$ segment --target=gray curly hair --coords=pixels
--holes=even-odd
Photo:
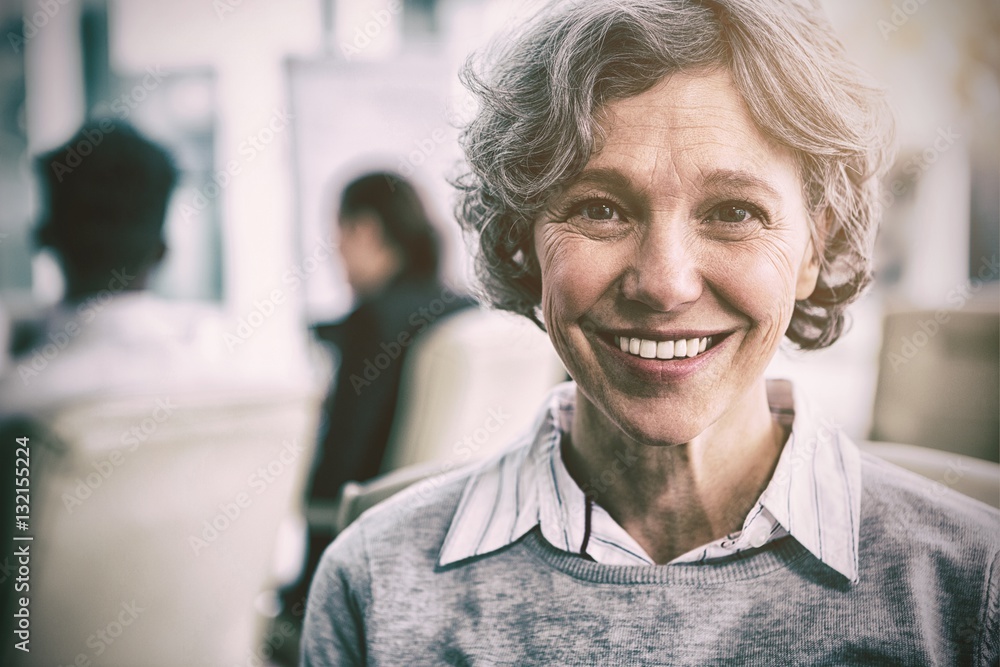
[[[602,140],[596,115],[604,104],[643,93],[672,72],[706,68],[727,68],[758,129],[795,153],[813,228],[814,247],[823,249],[817,289],[808,299],[797,301],[786,336],[801,349],[818,349],[832,344],[843,331],[846,308],[872,281],[871,254],[879,216],[878,185],[890,159],[891,119],[882,94],[845,57],[844,50],[816,4],[798,0],[587,0],[571,4],[554,4],[489,53],[471,57],[460,76],[479,101],[479,110],[460,135],[468,167],[454,182],[459,191],[458,218],[472,245],[483,296],[493,306],[526,315],[544,329],[540,313],[541,275],[532,244],[532,226],[551,198],[580,173]],[[817,229],[816,220],[825,220],[825,230]]]

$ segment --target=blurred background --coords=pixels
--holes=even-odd
[[[456,78],[463,61],[513,19],[531,14],[539,2],[507,0],[1,0],[0,19],[0,330],[16,321],[60,300],[65,289],[55,257],[38,249],[32,236],[42,205],[34,158],[66,142],[86,119],[110,117],[133,125],[173,154],[181,175],[168,209],[165,231],[168,252],[150,285],[157,296],[204,304],[224,314],[224,334],[240,338],[229,348],[264,386],[307,387],[321,399],[337,365],[337,349],[318,346],[309,329],[343,318],[357,305],[338,251],[337,203],[344,185],[366,170],[391,170],[414,183],[442,242],[442,295],[469,293],[471,265],[454,218],[451,178],[459,172],[458,128],[476,108]],[[1000,362],[1000,10],[989,0],[827,0],[822,3],[851,56],[887,88],[896,115],[897,161],[886,181],[885,215],[877,246],[877,283],[854,308],[850,331],[830,350],[805,354],[784,349],[772,364],[771,375],[795,378],[834,423],[859,440],[902,442],[997,462],[1000,445]],[[490,409],[528,372],[540,392],[563,377],[557,363],[539,371],[538,359],[551,360],[536,333],[506,319],[499,327],[471,325],[479,339],[505,332],[488,359],[446,390],[413,396],[396,407],[397,429],[425,432],[419,456],[392,444],[381,472],[415,463],[456,462],[455,444],[472,437],[476,456],[501,445],[529,420],[536,393],[526,392],[522,405],[498,405],[514,416],[479,442]],[[474,375],[498,386],[462,424],[442,426],[426,415],[449,406],[448,395],[473,393]],[[441,371],[441,341],[428,345],[401,383]],[[293,581],[303,555],[293,551],[278,583]],[[260,617],[274,617],[281,604],[255,599]],[[303,443],[316,438],[305,416],[298,423]],[[297,533],[276,519],[273,540]],[[80,652],[96,660],[94,647],[83,639]],[[6,372],[16,374],[20,360],[6,358]],[[431,434],[445,444],[428,454]],[[239,559],[235,550],[219,557],[221,563]],[[301,480],[281,496],[294,499]],[[521,366],[505,362],[521,353]]]
[[[394,169],[421,187],[445,242],[445,278],[460,290],[468,285],[469,263],[451,214],[452,196],[448,181],[459,158],[456,128],[474,107],[455,76],[465,57],[516,15],[528,15],[537,2],[497,0],[306,0],[276,3],[252,0],[3,2],[0,96],[0,296],[13,314],[23,301],[54,302],[60,295],[60,278],[52,259],[36,251],[30,233],[39,208],[32,157],[67,140],[86,118],[104,115],[124,119],[173,151],[183,174],[167,220],[169,255],[155,278],[154,289],[165,296],[212,300],[239,316],[252,311],[254,301],[277,287],[289,290],[289,302],[248,342],[280,353],[280,366],[299,365],[305,353],[305,323],[334,318],[350,309],[351,295],[336,255],[317,261],[331,243],[333,192],[362,170],[375,167]],[[993,2],[867,1],[824,3],[850,54],[888,88],[897,117],[898,158],[885,199],[887,209],[880,239],[878,287],[855,311],[852,333],[830,351],[796,358],[797,365],[823,367],[824,373],[804,372],[851,435],[864,437],[870,429],[885,308],[933,310],[996,303],[998,235],[998,111],[998,18]],[[985,276],[984,289],[958,294]],[[794,364],[779,363],[780,371],[792,373]]]

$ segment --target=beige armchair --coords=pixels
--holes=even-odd
[[[262,621],[254,606],[259,596],[273,586],[273,556],[280,524],[298,509],[305,474],[312,457],[318,397],[306,393],[256,396],[137,397],[73,405],[44,419],[51,444],[33,443],[33,557],[31,612],[34,619],[31,654],[19,657],[24,665],[72,665],[84,655],[92,664],[155,667],[246,664],[257,648]]]
[[[453,467],[484,457],[508,444],[530,426],[544,398],[553,386],[566,379],[566,371],[546,335],[524,317],[504,312],[479,309],[471,309],[454,314],[438,323],[415,343],[407,358],[401,382],[399,404],[382,466],[382,473],[427,462],[450,462]]]

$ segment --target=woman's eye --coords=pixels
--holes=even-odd
[[[748,204],[734,202],[724,204],[717,206],[709,213],[708,220],[729,223],[742,223],[754,218],[760,218],[762,217],[759,211]]]
[[[579,215],[589,220],[598,221],[612,221],[619,217],[617,208],[613,205],[607,202],[593,202],[583,205],[578,209]]]

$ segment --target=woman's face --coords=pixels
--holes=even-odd
[[[647,444],[687,443],[729,412],[760,381],[788,326],[796,300],[811,295],[818,275],[801,184],[791,152],[769,141],[757,130],[726,72],[676,73],[641,95],[608,104],[599,116],[606,138],[578,178],[555,196],[547,213],[535,222],[534,241],[542,277],[542,308],[550,337],[585,398],[628,435]]]
[[[363,298],[371,296],[379,292],[398,270],[400,262],[397,252],[387,243],[381,222],[374,214],[363,212],[350,215],[341,216],[339,223],[339,249],[348,282],[357,295]]]

